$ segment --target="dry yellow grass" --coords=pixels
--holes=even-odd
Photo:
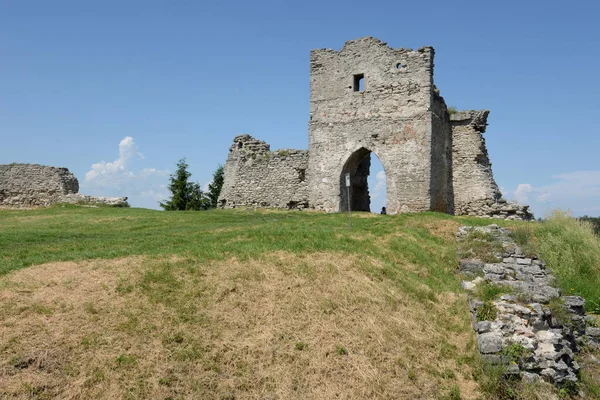
[[[379,268],[376,260],[334,252],[299,255],[278,251],[260,260],[240,261],[236,259],[201,264],[179,257],[158,260],[139,257],[109,260],[51,263],[24,269],[0,278],[0,397],[87,399],[93,398],[312,399],[435,399],[457,385],[464,400],[479,397],[470,366],[457,360],[475,356],[475,350],[464,296],[453,293],[438,293],[438,301],[415,300],[386,279],[374,281],[365,268]]]

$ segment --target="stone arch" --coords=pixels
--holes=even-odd
[[[348,191],[350,194],[350,211],[370,211],[370,194],[367,180],[370,172],[371,162],[371,154],[375,154],[382,163],[385,172],[385,167],[380,157],[373,151],[365,147],[361,147],[350,154],[347,158],[341,170],[339,182],[339,211],[348,211]],[[350,173],[350,178],[351,182],[349,192],[346,186],[345,177],[347,173]]]

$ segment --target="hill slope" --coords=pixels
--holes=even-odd
[[[387,216],[354,213],[350,230],[346,215],[303,212],[252,211],[164,212],[136,209],[57,207],[44,210],[0,211],[1,274],[0,295],[0,397],[34,398],[181,398],[234,399],[252,398],[353,399],[376,398],[478,398],[480,369],[466,302],[456,270],[455,231],[463,223],[487,224],[489,220],[469,220],[438,214]]]

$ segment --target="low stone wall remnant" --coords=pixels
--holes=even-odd
[[[561,291],[554,286],[554,277],[546,268],[543,261],[525,254],[510,236],[510,231],[493,224],[485,227],[461,227],[456,235],[459,245],[471,235],[490,237],[500,242],[503,250],[496,254],[497,262],[486,263],[478,259],[464,259],[460,261],[460,269],[464,276],[472,279],[463,281],[463,286],[469,293],[469,305],[472,315],[472,325],[477,334],[477,343],[483,359],[494,364],[503,364],[507,366],[507,374],[520,377],[530,383],[542,378],[559,386],[577,382],[579,366],[573,357],[584,344],[600,348],[600,328],[587,326],[584,306],[585,300],[578,296],[561,296]],[[486,303],[477,297],[477,287],[484,284],[496,285],[504,289],[505,293]],[[562,312],[552,311],[552,302],[562,308]]]
[[[99,197],[83,195],[78,193],[79,185],[77,178],[66,168],[62,168],[35,164],[21,164],[16,163],[0,165],[0,208],[25,208],[47,206],[59,203],[83,204],[95,205],[99,204],[123,207],[128,207],[127,197]]]

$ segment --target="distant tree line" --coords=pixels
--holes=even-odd
[[[168,188],[171,193],[171,197],[163,202],[160,202],[160,206],[166,211],[189,210],[206,210],[212,208],[216,208],[218,199],[220,194],[224,179],[224,170],[222,165],[219,165],[213,174],[213,180],[208,186],[208,191],[204,192],[199,183],[190,181],[191,174],[188,170],[189,166],[184,157],[177,164],[177,169],[175,173],[170,175],[170,183]]]

